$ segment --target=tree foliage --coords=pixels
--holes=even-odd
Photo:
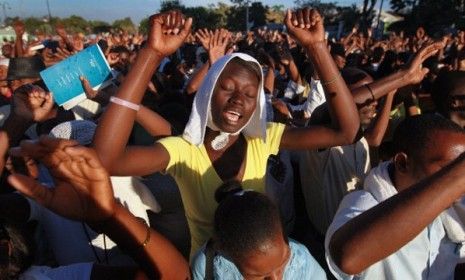
[[[434,34],[454,25],[460,28],[464,28],[465,26],[462,3],[462,1],[456,0],[443,0],[439,1],[433,0],[391,0],[390,3],[393,10],[405,17],[404,21],[393,24],[392,29],[397,30],[402,29],[413,33],[417,27],[422,26],[427,30],[429,34]]]

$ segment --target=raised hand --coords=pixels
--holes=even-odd
[[[45,121],[48,117],[50,113],[53,108],[53,99],[50,93],[45,92],[41,87],[32,84],[28,84],[20,87],[14,92],[13,96],[13,100],[12,107],[14,114],[18,115],[27,121],[40,122]]]
[[[325,41],[325,33],[323,23],[323,19],[316,9],[304,8],[292,12],[288,9],[285,19],[285,23],[289,33],[303,46],[306,48],[310,47],[313,44]]]
[[[406,68],[406,73],[405,77],[409,82],[411,84],[415,84],[420,83],[428,72],[428,68],[422,66],[422,64],[425,60],[434,55],[441,49],[445,47],[443,42],[437,42],[428,45],[420,49],[412,60],[409,64],[407,70]]]
[[[67,33],[63,25],[62,24],[58,24],[55,26],[55,30],[58,36],[60,36],[62,38],[67,38]]]
[[[168,56],[177,50],[183,43],[186,37],[189,35],[192,24],[192,18],[185,19],[183,15],[178,11],[171,11],[163,13],[150,16],[150,21],[151,25],[147,42],[149,47],[156,52],[162,57]]]
[[[83,88],[87,98],[89,99],[93,99],[98,95],[98,91],[94,90],[87,79],[83,76],[80,77],[81,84]]]
[[[20,37],[24,34],[25,30],[25,26],[23,22],[21,21],[16,21],[13,25],[13,26],[16,36]]]
[[[69,51],[64,47],[59,47],[54,55],[57,58],[61,60],[63,60],[76,53],[75,51]]]
[[[204,49],[208,51],[210,42],[210,39],[213,35],[214,34],[210,31],[206,29],[199,29],[195,34],[195,36],[198,40]]]
[[[96,154],[92,149],[78,146],[76,141],[56,139],[43,135],[38,141],[23,141],[19,148],[15,148],[10,151],[12,156],[27,156],[40,161],[50,170],[55,182],[55,188],[45,187],[30,177],[19,174],[10,175],[8,180],[12,186],[25,195],[58,214],[71,219],[92,222],[102,221],[111,217],[115,210],[115,201],[108,173],[101,165]]]
[[[210,38],[209,47],[208,51],[210,63],[212,64],[218,60],[220,58],[225,55],[226,49],[229,43],[231,36],[229,31],[225,29],[217,29]]]

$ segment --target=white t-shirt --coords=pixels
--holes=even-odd
[[[300,155],[299,161],[302,190],[305,200],[306,207],[309,218],[315,227],[324,235],[334,216],[343,197],[351,191],[362,188],[364,179],[370,168],[369,146],[365,138],[361,138],[358,142],[350,145],[333,147],[322,151],[314,150],[303,151]]]

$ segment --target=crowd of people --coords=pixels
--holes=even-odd
[[[286,11],[283,30],[258,29],[248,32],[231,32],[226,29],[191,29],[195,19],[185,17],[179,10],[152,15],[148,35],[115,32],[89,35],[69,33],[59,24],[54,35],[37,34],[24,41],[25,24],[15,22],[16,40],[3,42],[0,64],[0,166],[2,170],[0,196],[0,279],[340,279],[463,279],[465,272],[465,202],[462,198],[465,189],[465,30],[429,36],[420,26],[415,34],[394,33],[375,39],[370,29],[362,31],[355,28],[340,39],[328,38],[322,16],[312,8]],[[110,86],[95,90],[85,76],[79,77],[87,99],[68,110],[56,105],[39,72],[96,43],[100,47],[115,75]],[[168,211],[169,199],[157,190],[168,185],[175,189],[182,204],[179,216]]]

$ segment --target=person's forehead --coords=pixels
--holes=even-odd
[[[222,72],[220,76],[220,78],[225,78],[237,76],[238,74],[247,75],[251,75],[249,76],[253,79],[248,81],[250,82],[255,82],[255,80],[258,84],[259,79],[256,75],[256,73],[253,73],[251,69],[248,69],[248,68],[233,61],[230,61],[225,67]]]
[[[427,144],[422,153],[424,156],[425,161],[431,162],[432,161],[451,161],[458,157],[461,154],[465,152],[465,134],[457,132],[442,130],[438,130],[431,133]]]

